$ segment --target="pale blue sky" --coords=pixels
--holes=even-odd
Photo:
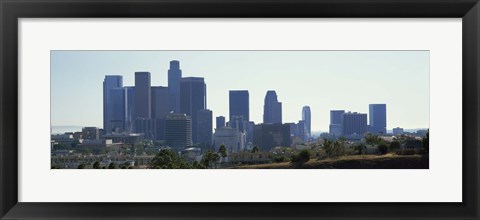
[[[102,127],[102,83],[105,75],[123,75],[124,86],[134,86],[134,71],[150,71],[152,79],[152,86],[167,86],[167,72],[170,60],[179,60],[184,77],[191,76],[204,77],[207,85],[207,107],[213,111],[214,117],[221,115],[228,117],[228,90],[249,90],[250,98],[250,119],[260,124],[263,119],[263,102],[267,90],[276,90],[279,101],[283,103],[283,122],[298,122],[301,118],[301,110],[304,105],[309,105],[312,112],[312,131],[328,131],[329,111],[335,109],[368,113],[368,104],[387,103],[387,128],[399,127],[408,128],[429,128],[429,51],[423,51],[51,51],[51,120],[53,126],[70,125]]]

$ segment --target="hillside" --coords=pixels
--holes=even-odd
[[[303,164],[289,162],[265,164],[253,165],[247,165],[234,167],[238,169],[311,169],[429,169],[429,163],[428,156],[418,155],[398,155],[388,154],[386,155],[355,155],[323,160],[312,159]]]

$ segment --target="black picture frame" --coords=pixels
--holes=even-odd
[[[477,0],[242,0],[120,0],[116,1],[100,0],[0,0],[0,50],[1,54],[0,65],[1,69],[0,76],[0,176],[1,180],[0,195],[0,219],[186,219],[423,219],[479,219],[479,161],[480,157],[478,148],[479,128],[479,100],[480,6]],[[71,18],[168,17],[210,17],[214,18],[243,17],[280,18],[307,17],[390,18],[394,17],[421,18],[436,18],[453,17],[462,18],[462,49],[463,63],[462,84],[463,132],[462,136],[463,162],[463,203],[457,203],[22,203],[18,202],[18,155],[17,151],[18,139],[18,18],[50,18],[65,17]]]

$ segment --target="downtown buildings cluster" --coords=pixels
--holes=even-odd
[[[151,72],[135,72],[135,81],[133,86],[124,86],[122,75],[106,75],[103,82],[103,129],[87,127],[78,135],[82,136],[82,146],[104,147],[126,144],[135,145],[144,140],[154,141],[162,146],[168,147],[180,151],[187,149],[193,149],[200,152],[207,150],[218,150],[221,145],[225,146],[228,152],[234,153],[249,150],[256,146],[262,151],[268,151],[276,147],[289,147],[295,144],[302,144],[315,139],[312,135],[311,126],[312,117],[310,107],[305,105],[301,110],[302,118],[296,123],[284,123],[282,119],[282,105],[275,90],[267,90],[264,100],[262,123],[256,123],[250,119],[250,98],[248,90],[229,90],[229,110],[228,119],[224,116],[217,116],[214,130],[213,125],[213,111],[207,108],[207,86],[203,77],[182,77],[182,72],[179,61],[172,60],[168,70],[168,87],[151,85]],[[369,116],[365,113],[349,112],[342,110],[331,110],[328,138],[334,138],[343,137],[351,141],[361,141],[366,132],[377,135],[387,135],[387,117],[386,104],[369,104]],[[404,131],[400,128],[395,128],[394,133],[399,134]],[[52,136],[52,139],[61,139],[61,136]]]
[[[302,110],[302,119],[297,123],[282,123],[282,104],[273,90],[267,91],[264,102],[263,123],[257,124],[250,120],[249,92],[245,90],[229,90],[229,111],[228,122],[224,115],[216,117],[216,123],[215,132],[213,132],[213,111],[207,108],[207,86],[203,77],[182,77],[182,72],[179,61],[172,60],[168,72],[168,87],[151,85],[151,74],[147,72],[135,72],[135,86],[123,86],[123,76],[117,75],[106,75],[103,84],[103,129],[104,137],[111,138],[115,141],[124,141],[134,136],[143,139],[164,142],[166,146],[176,149],[181,150],[195,146],[203,149],[218,148],[223,144],[229,152],[238,152],[258,145],[263,152],[277,146],[290,146],[293,138],[305,142],[311,137],[311,112],[309,106],[304,106]]]

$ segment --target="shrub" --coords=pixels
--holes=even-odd
[[[399,150],[401,146],[400,142],[396,141],[392,141],[390,144],[389,149],[389,151],[394,151]]]
[[[378,152],[383,155],[384,153],[385,155],[388,151],[388,146],[385,144],[379,144],[377,147]]]
[[[302,150],[300,153],[292,155],[292,162],[304,163],[310,160],[310,158],[311,154],[309,150]]]

